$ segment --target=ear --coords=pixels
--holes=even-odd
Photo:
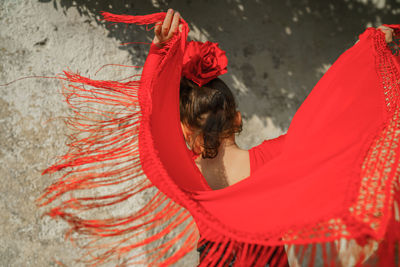
[[[181,126],[184,137],[186,142],[189,146],[190,147],[192,147],[193,152],[197,154],[201,154],[204,149],[201,144],[202,144],[201,135],[196,136],[196,140],[193,140],[193,131],[187,126],[183,123],[181,121]]]
[[[196,154],[200,154],[204,151],[204,147],[202,146],[204,142],[203,141],[203,135],[201,134],[199,135],[197,135],[193,145],[193,152]]]
[[[181,122],[180,121],[182,130],[184,137],[184,138],[187,143],[189,143],[189,137],[192,133],[192,132],[186,125]]]
[[[242,121],[241,112],[239,111],[236,112],[235,120],[235,124],[239,126],[240,125]]]

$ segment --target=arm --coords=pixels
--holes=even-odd
[[[187,40],[188,26],[184,20],[175,14],[171,22],[169,31],[175,32],[169,40],[159,23],[155,29],[156,35],[161,34],[161,38],[155,38],[145,64],[140,81],[139,99],[142,116],[139,143],[139,153],[141,157],[142,168],[153,185],[170,198],[181,205],[186,205],[182,199],[182,190],[199,190],[204,189],[204,184],[201,178],[201,174],[192,159],[185,142],[180,123],[179,100],[179,89],[182,70],[183,57]],[[181,31],[177,31],[178,26],[173,20],[179,20],[183,25]],[[167,22],[165,16],[163,24]]]
[[[280,154],[282,150],[284,142],[285,142],[286,134],[283,134],[279,136],[279,137],[271,139],[265,140],[259,145],[252,148],[256,152],[255,155],[256,165],[262,164],[274,158]]]
[[[271,158],[275,157],[280,154],[282,148],[286,137],[286,134],[283,134],[278,137],[271,139],[265,140],[258,146],[260,146],[260,150],[267,156]]]
[[[162,61],[162,57],[165,52],[162,48],[164,47],[167,42],[171,39],[178,28],[178,24],[180,32],[182,32],[182,24],[179,25],[180,14],[176,11],[174,15],[173,9],[169,9],[165,18],[163,22],[158,22],[155,27],[154,30],[155,35],[153,39],[145,65],[153,65],[153,64],[157,65]],[[146,77],[146,73],[143,73],[142,76]],[[147,70],[146,66],[144,69]]]
[[[377,27],[377,29],[381,30],[385,35],[385,39],[386,43],[391,43],[393,41],[393,37],[394,29],[391,28],[386,26],[380,25],[382,26]]]
[[[390,44],[393,41],[394,29],[391,28],[383,25],[380,26],[375,29],[381,30],[384,33],[385,37],[385,39],[386,43]],[[353,44],[355,44],[360,40],[358,40]]]

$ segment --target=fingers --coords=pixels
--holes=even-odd
[[[179,12],[174,12],[174,10],[170,8],[167,12],[166,16],[162,22],[161,21],[157,22],[154,28],[155,38],[154,36],[153,42],[160,47],[162,47],[165,42],[169,40],[174,34],[177,30],[179,27],[179,31],[182,32],[182,24],[179,24],[181,18]]]
[[[382,26],[377,27],[377,29],[381,30],[385,35],[385,39],[387,43],[388,43],[392,42],[392,38],[394,31],[395,30],[391,28],[386,26],[380,25]]]
[[[377,28],[379,29],[384,29],[392,31],[394,31],[392,28],[382,25]]]
[[[161,36],[161,28],[162,22],[160,21],[161,22],[157,22],[155,27],[154,30],[156,36],[160,38]]]
[[[164,19],[162,26],[162,30],[161,31],[163,36],[167,36],[169,32],[171,24],[171,23],[173,16],[173,10],[171,9],[169,9],[165,18]]]
[[[172,22],[171,27],[168,34],[167,39],[171,38],[176,31],[177,29],[178,28],[180,15],[179,12],[175,12],[175,14],[174,14]]]
[[[394,30],[394,29],[384,26],[379,26],[378,29],[379,29],[384,33],[386,34],[387,33],[393,34]]]

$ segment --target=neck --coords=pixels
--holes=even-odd
[[[221,189],[233,184],[250,175],[249,154],[247,150],[240,149],[237,145],[234,139],[226,138],[221,144],[218,150],[218,153],[216,157],[211,159],[210,158],[202,159],[201,156],[196,158],[195,162],[197,166],[209,185],[213,189]]]
[[[226,151],[234,149],[239,149],[239,148],[235,141],[235,138],[227,138],[222,141],[220,146],[218,150],[219,152],[222,151]]]
[[[222,141],[218,149],[218,153],[216,157],[211,159],[210,158],[204,159],[200,156],[196,158],[196,161],[199,162],[202,160],[207,160],[208,162],[215,161],[213,162],[218,162],[222,159],[226,159],[230,157],[237,151],[242,150],[236,143],[235,140],[235,136],[232,137],[228,138],[227,138]]]

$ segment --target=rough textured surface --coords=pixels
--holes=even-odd
[[[258,144],[263,140],[274,137],[286,131],[294,114],[318,80],[340,54],[357,40],[357,36],[368,26],[376,26],[382,23],[399,23],[395,19],[400,13],[399,1],[372,0],[342,1],[227,1],[169,1],[163,0],[143,1],[94,1],[43,0],[39,1],[0,0],[0,84],[31,75],[53,76],[65,69],[79,70],[81,74],[94,76],[97,69],[104,64],[110,63],[134,65],[143,64],[148,48],[143,45],[119,46],[124,42],[152,40],[152,32],[146,32],[144,27],[115,25],[107,27],[100,21],[99,10],[117,13],[144,14],[165,10],[169,7],[179,10],[192,29],[189,37],[202,41],[208,40],[220,43],[220,47],[227,51],[230,72],[222,77],[235,92],[244,120],[244,130],[238,137],[238,144],[245,149]],[[73,260],[81,253],[62,238],[66,224],[41,217],[42,211],[37,209],[34,202],[53,177],[41,176],[41,171],[55,161],[66,149],[65,143],[67,130],[61,118],[69,112],[59,93],[59,82],[53,79],[25,79],[0,88],[0,196],[0,266],[56,266],[58,260],[69,266],[78,266]],[[130,76],[131,70],[115,67],[101,72],[95,76],[103,79]],[[197,251],[193,252],[175,266],[194,266],[197,262]]]

